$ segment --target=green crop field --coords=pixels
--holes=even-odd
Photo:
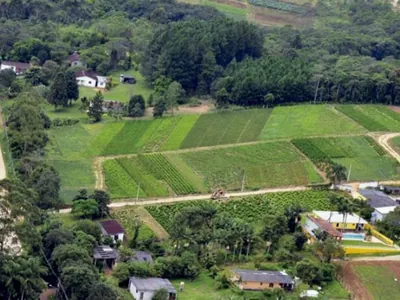
[[[193,201],[181,202],[173,204],[147,206],[146,208],[153,217],[168,231],[171,227],[175,215],[184,208],[202,205],[202,203],[215,203],[218,211],[225,212],[231,216],[239,218],[253,224],[261,221],[266,214],[274,214],[278,212],[282,212],[284,208],[291,204],[298,203],[308,211],[317,210],[327,210],[332,208],[328,200],[331,192],[325,191],[311,191],[273,193],[260,196],[247,197],[240,199],[235,199],[224,202],[213,202],[210,200]]]
[[[282,107],[278,107],[274,109],[270,117],[261,132],[260,139],[293,138],[326,135],[332,135],[336,134],[340,135],[347,134],[357,134],[366,132],[366,130],[358,124],[336,110],[332,107],[327,105],[317,105],[313,106],[307,105],[298,105],[300,106]]]
[[[391,270],[389,266],[385,265],[364,265],[359,264],[352,266],[355,272],[361,281],[364,286],[372,296],[372,299],[379,299],[383,300],[398,299],[400,291],[400,285],[399,281],[395,280],[396,274]],[[395,268],[399,266],[394,266]]]
[[[396,137],[391,140],[390,139],[390,144],[400,155],[400,137]]]
[[[380,105],[360,105],[356,106],[352,105],[342,105],[340,106],[336,106],[336,109],[340,111],[360,124],[370,131],[400,131],[400,114],[393,111],[387,107]]]
[[[257,140],[260,133],[272,110],[262,109],[256,110],[248,110],[232,112],[228,112],[213,114],[207,114],[201,115],[181,144],[181,148],[191,148],[226,144],[230,144],[253,141]]]
[[[319,138],[294,140],[293,143],[314,162],[318,162],[324,159],[330,159],[346,167],[350,173],[350,181],[361,180],[359,181],[374,180],[394,180],[400,178],[400,164],[385,152],[372,138],[360,136],[355,137]]]

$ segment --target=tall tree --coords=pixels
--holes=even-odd
[[[129,101],[128,108],[128,116],[133,117],[140,117],[144,115],[145,111],[145,101],[142,95],[133,95]]]
[[[55,77],[50,87],[49,98],[49,100],[48,98],[50,104],[54,105],[56,110],[58,106],[66,106],[68,103],[68,96],[66,82],[64,74],[62,72],[58,72]]]
[[[73,99],[75,102],[79,97],[79,88],[76,80],[75,73],[73,70],[70,69],[65,72],[65,80],[67,95],[68,100],[70,101],[69,104],[69,105],[73,105],[72,104]]]
[[[182,88],[181,84],[178,82],[174,81],[169,85],[167,90],[165,93],[165,97],[167,105],[167,107],[171,112],[173,116],[174,114],[174,110],[179,107],[178,106],[179,103],[183,97],[185,92]]]
[[[104,98],[101,92],[99,90],[94,97],[92,99],[89,106],[88,116],[94,120],[94,122],[98,122],[102,120],[103,110],[103,100]]]

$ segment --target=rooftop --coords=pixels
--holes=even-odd
[[[342,223],[344,219],[343,214],[336,211],[313,211],[313,213],[317,216],[322,219],[330,222],[331,223]],[[348,214],[346,218],[346,223],[363,224],[368,224],[368,222],[356,214],[352,213],[354,214]]]
[[[376,208],[374,209],[381,214],[385,215],[393,211],[398,207],[396,206],[388,206],[384,207]]]
[[[2,65],[13,66],[20,69],[28,69],[30,68],[30,64],[28,63],[20,62],[6,61],[2,61],[1,63]]]
[[[153,263],[153,259],[151,255],[151,254],[148,253],[143,251],[136,251],[135,249],[135,256],[134,254],[131,260],[134,261],[145,262],[149,262],[151,264]]]
[[[94,259],[98,260],[111,259],[116,259],[118,255],[118,252],[111,248],[110,246],[106,245],[101,245],[94,248],[93,255]]]
[[[337,230],[334,228],[332,226],[329,222],[320,218],[318,218],[311,216],[307,216],[308,220],[309,219],[318,226],[324,231],[328,233],[330,236],[337,237],[342,237],[342,233]]]
[[[81,77],[88,77],[94,79],[92,80],[97,80],[97,74],[96,74],[92,72],[85,71],[81,70],[83,71],[76,72],[75,75],[76,78]]]
[[[103,233],[110,235],[114,235],[118,234],[125,233],[125,231],[124,229],[117,220],[107,220],[105,221],[101,221],[100,223]]]
[[[158,278],[143,278],[131,277],[130,279],[130,283],[131,283],[140,291],[156,291],[160,289],[167,289],[169,293],[177,293],[176,290],[172,284],[168,279]]]
[[[280,283],[291,284],[293,283],[293,279],[288,275],[284,272],[274,271],[265,271],[261,270],[259,271],[249,270],[245,270],[238,269],[233,271],[240,276],[242,282],[243,281],[255,282]]]
[[[382,192],[380,191],[369,189],[362,189],[359,191],[362,196],[368,199],[368,203],[371,207],[376,208],[381,207],[392,206],[396,205],[396,202],[392,199]]]
[[[68,58],[71,64],[72,63],[78,61],[79,61],[80,57],[78,53],[75,51],[75,52],[71,54]]]

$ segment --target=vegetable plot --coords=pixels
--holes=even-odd
[[[249,4],[256,5],[254,6],[259,6],[276,9],[289,12],[300,14],[305,14],[307,13],[307,9],[305,8],[292,3],[285,2],[272,0],[248,0]]]

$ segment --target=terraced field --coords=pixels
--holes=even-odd
[[[293,143],[313,161],[317,163],[322,160],[326,159],[330,159],[346,167],[350,173],[349,177],[350,181],[389,180],[395,180],[400,179],[400,165],[395,159],[390,156],[370,137],[358,136],[353,137],[319,138],[294,140]]]
[[[299,185],[323,182],[322,178],[315,172],[311,163],[302,157],[289,142],[277,142],[275,143],[266,143],[248,146],[232,147],[191,152],[141,155],[133,158],[118,159],[106,161],[104,168],[106,185],[114,198],[135,197],[139,183],[142,191],[149,197],[156,196],[180,195],[211,191],[220,187],[230,190],[239,190],[243,187],[247,190],[253,190],[262,188],[282,186]],[[154,183],[167,186],[167,191],[155,192]],[[114,174],[118,164],[118,175]],[[141,178],[144,174],[148,175],[147,179]]]

